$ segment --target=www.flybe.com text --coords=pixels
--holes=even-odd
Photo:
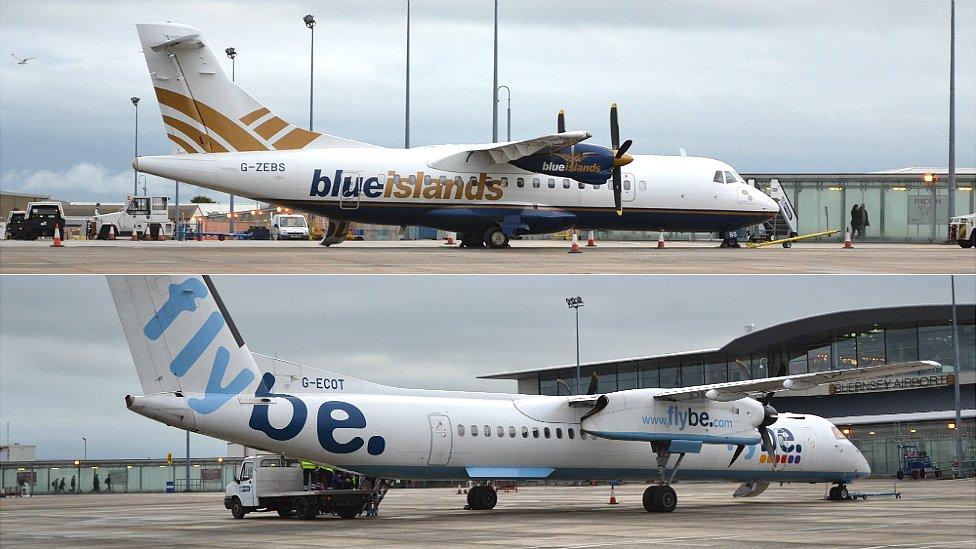
[[[711,418],[707,412],[696,412],[690,407],[685,411],[679,410],[677,406],[672,405],[667,408],[667,414],[659,416],[642,416],[642,424],[647,425],[677,426],[679,430],[683,430],[687,427],[706,427],[729,428],[733,427],[733,420],[730,418]]]

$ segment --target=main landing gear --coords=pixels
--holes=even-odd
[[[477,485],[470,488],[467,495],[467,508],[471,510],[488,510],[492,509],[496,506],[498,498],[497,493],[493,487],[488,485]]]
[[[461,242],[461,247],[470,248],[482,248],[486,247],[494,249],[507,248],[509,245],[509,236],[498,226],[496,225],[488,228],[484,233],[471,232],[459,234]]]
[[[848,500],[852,499],[848,490],[845,484],[839,484],[834,486],[829,489],[827,499],[833,501],[837,501]]]
[[[673,512],[677,504],[676,492],[670,486],[685,454],[684,452],[679,453],[670,474],[668,474],[667,465],[672,453],[669,449],[670,442],[652,442],[651,447],[656,456],[659,480],[657,484],[649,487],[645,491],[642,499],[644,508],[648,512]]]

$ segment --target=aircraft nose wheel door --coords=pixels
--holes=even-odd
[[[341,184],[339,195],[339,208],[345,210],[355,210],[359,208],[359,203],[364,179],[361,172],[343,172],[343,180]]]
[[[622,181],[621,202],[632,202],[635,200],[636,192],[636,180],[633,174],[629,173],[622,173]]]
[[[452,432],[450,420],[446,415],[438,414],[429,414],[431,448],[428,459],[428,465],[447,465],[450,459],[452,450]]]

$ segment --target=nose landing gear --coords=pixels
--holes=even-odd
[[[494,487],[487,485],[475,485],[468,491],[467,500],[467,508],[471,510],[488,510],[492,509],[496,506],[498,497]]]
[[[837,501],[848,500],[852,499],[850,495],[849,491],[845,484],[840,484],[830,488],[827,499],[833,501]]]

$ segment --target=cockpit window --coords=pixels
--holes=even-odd
[[[846,440],[845,436],[836,426],[832,426],[832,431],[836,439],[842,440]]]
[[[726,183],[741,183],[742,181],[740,177],[734,172],[730,171],[725,171],[725,177]]]
[[[722,171],[716,171],[713,180],[713,182],[720,183],[724,184],[724,176]]]

